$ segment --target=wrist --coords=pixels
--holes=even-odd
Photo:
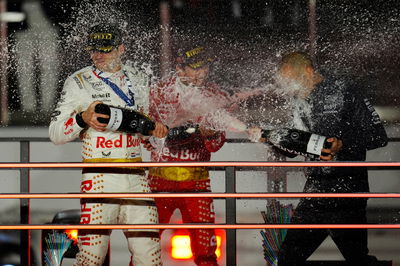
[[[81,113],[77,113],[75,117],[76,119],[77,124],[82,128],[85,128],[87,124],[86,123],[83,119],[83,115],[82,117],[83,112],[79,112]]]
[[[217,132],[212,132],[214,133],[209,134],[211,133],[207,134],[202,134],[203,138],[207,139],[208,140],[213,140],[218,138],[222,135],[221,134]]]

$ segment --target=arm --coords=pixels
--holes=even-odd
[[[365,159],[365,152],[368,150],[379,148],[387,145],[387,137],[386,132],[377,113],[369,101],[369,100],[362,96],[353,88],[353,93],[347,92],[344,108],[344,117],[342,134],[338,138],[334,137],[327,140],[332,146],[328,149],[324,149],[321,151],[327,155],[321,157],[322,160],[332,160],[337,153],[341,160]]]
[[[383,126],[379,116],[372,105],[368,99],[364,98],[363,101],[364,112],[364,116],[362,120],[366,128],[365,133],[366,131],[367,150],[370,150],[386,146],[388,142],[387,134]]]
[[[65,83],[59,100],[56,108],[52,115],[50,124],[49,129],[49,136],[53,143],[58,144],[63,144],[73,140],[77,138],[81,132],[86,126],[81,114],[83,106],[81,105],[79,100],[82,95],[81,90],[75,80],[68,78]]]
[[[364,160],[366,151],[369,150],[385,146],[387,143],[387,135],[379,117],[373,107],[367,99],[358,94],[347,95],[345,113],[345,117],[343,125],[344,128],[340,137],[343,144],[342,150],[338,153],[339,157],[342,153],[344,157],[340,160],[352,160],[356,159]]]
[[[86,96],[86,92],[79,86],[76,80],[72,78],[68,78],[65,83],[60,99],[57,105],[56,109],[53,113],[49,129],[49,136],[53,143],[58,144],[63,144],[73,140],[80,136],[82,130],[90,127],[98,131],[105,131],[107,124],[101,123],[96,119],[100,117],[105,118],[109,118],[109,115],[100,114],[96,113],[94,109],[97,104],[102,102],[96,101],[91,103],[86,109],[85,103],[80,100]]]
[[[351,153],[364,151],[386,146],[388,141],[386,132],[377,113],[368,100],[368,99],[355,96],[352,102],[354,110],[349,118],[350,122],[346,123],[349,125],[349,130],[345,132],[342,137],[343,143],[343,149]]]
[[[200,128],[200,133],[203,140],[204,145],[209,152],[215,152],[219,150],[224,144],[226,140],[226,136],[225,132],[217,131],[212,130],[201,127]]]

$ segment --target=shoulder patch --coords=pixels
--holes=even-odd
[[[73,77],[74,80],[77,84],[80,89],[84,89],[83,84],[83,82],[81,74],[77,74],[77,75]]]

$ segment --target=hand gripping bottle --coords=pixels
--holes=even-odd
[[[183,125],[172,128],[169,129],[168,134],[166,139],[169,143],[176,142],[183,142],[193,135],[194,134],[199,132],[199,127],[200,126],[189,123]]]
[[[129,133],[139,133],[145,136],[151,135],[151,131],[155,129],[155,122],[148,117],[141,113],[137,111],[123,108],[115,107],[104,104],[97,104],[95,107],[95,112],[108,115],[109,117],[108,119],[104,118],[98,118],[99,122],[107,124],[107,129],[114,131],[119,131]]]
[[[302,155],[310,158],[317,159],[321,156],[321,149],[326,148],[330,148],[331,143],[327,142],[327,137],[300,130],[295,129],[281,128],[283,129],[262,130],[262,138],[266,138],[268,142],[276,147],[288,152],[299,155]]]
[[[199,126],[188,123],[188,124],[183,125],[172,128],[168,128],[168,133],[166,137],[164,138],[158,138],[151,136],[149,139],[149,141],[153,147],[157,150],[161,151],[161,150],[166,144],[170,147],[171,146],[180,147],[194,141],[193,140],[192,136],[196,133],[198,133]]]

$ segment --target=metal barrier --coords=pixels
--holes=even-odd
[[[236,224],[236,198],[292,198],[315,197],[340,197],[347,198],[351,197],[368,198],[400,198],[400,194],[394,193],[315,193],[236,193],[236,171],[256,167],[324,167],[328,166],[335,167],[369,167],[373,170],[382,169],[400,169],[400,162],[206,162],[152,163],[148,162],[144,163],[30,163],[30,142],[49,142],[49,138],[0,138],[0,142],[20,142],[20,163],[0,163],[0,169],[20,169],[20,194],[1,194],[0,199],[11,198],[20,199],[20,217],[21,225],[0,225],[0,230],[21,230],[21,244],[26,243],[21,250],[21,265],[29,265],[30,257],[30,230],[53,229],[172,229],[182,228],[184,229],[205,228],[226,229],[226,265],[236,265],[236,229],[265,229],[269,228],[282,229],[307,229],[311,228],[326,229],[330,228],[341,229],[400,229],[400,224],[314,224],[310,225],[296,224]],[[163,197],[200,197],[225,198],[226,218],[226,224],[184,224],[152,225],[30,225],[30,199],[67,198],[95,198],[146,197],[150,198]],[[175,193],[171,194],[131,193],[83,194],[79,193],[67,194],[36,194],[30,193],[29,183],[30,175],[30,169],[78,169],[84,167],[126,167],[129,166],[139,167],[194,166],[206,166],[213,170],[225,170],[225,193]],[[227,140],[231,143],[244,143],[248,140]],[[399,142],[400,138],[391,138],[391,142]]]

